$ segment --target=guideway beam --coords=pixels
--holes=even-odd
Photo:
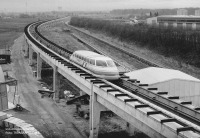
[[[97,94],[93,92],[93,85],[91,82],[91,88],[90,93],[91,91],[90,98],[90,125],[89,123],[90,127],[89,125],[90,130],[90,134],[89,138],[98,138],[99,125],[100,121],[100,115],[101,111],[105,111],[107,109],[104,106],[97,101]]]

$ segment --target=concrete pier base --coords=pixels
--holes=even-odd
[[[29,45],[29,65],[32,65],[33,57],[33,50]]]
[[[133,136],[135,133],[140,132],[139,130],[129,123],[127,122],[126,132],[127,132],[129,136]]]
[[[40,80],[41,78],[42,62],[42,58],[41,58],[39,53],[37,53],[37,80]]]
[[[24,51],[24,56],[26,59],[29,55],[29,47],[30,47],[26,39],[25,38],[24,45],[22,48],[22,51]]]
[[[100,117],[101,111],[105,111],[107,109],[97,101],[97,94],[93,92],[93,83],[91,87],[90,103],[90,125],[89,123],[90,127],[89,126],[90,130],[90,134],[89,138],[98,138],[99,125],[100,121]]]
[[[59,102],[59,91],[60,83],[59,78],[59,74],[57,70],[57,66],[54,66],[53,69],[53,90],[55,93],[54,94],[54,98],[53,99],[57,102]]]

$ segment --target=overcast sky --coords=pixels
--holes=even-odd
[[[4,11],[5,12],[24,12],[29,11],[27,12],[40,11],[47,11],[58,10],[58,7],[62,7],[62,10],[65,11],[109,11],[115,9],[128,9],[135,8],[133,9],[140,8],[150,8],[152,9],[157,8],[173,8],[194,7],[200,7],[200,0],[0,0],[0,12]]]

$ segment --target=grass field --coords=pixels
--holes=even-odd
[[[11,47],[9,46],[12,46],[14,40],[20,36],[23,32],[25,26],[30,23],[38,20],[36,19],[38,18],[11,18],[9,19],[0,19],[0,49],[5,49],[5,48],[7,49]]]

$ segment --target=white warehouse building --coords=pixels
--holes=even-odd
[[[200,80],[189,75],[180,71],[176,70],[168,69],[153,67],[148,67],[150,68],[141,69],[127,73],[125,74],[131,78],[129,79],[136,79],[140,81],[140,83],[144,84],[148,84],[150,88],[158,88],[158,91],[167,92],[168,92],[169,95],[174,96],[179,96],[181,100],[188,101],[192,101],[192,105],[193,104],[196,106],[200,106]]]

